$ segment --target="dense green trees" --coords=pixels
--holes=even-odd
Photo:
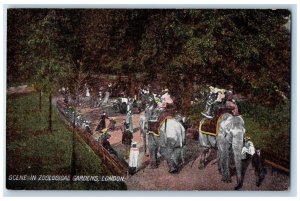
[[[142,72],[147,75],[143,82],[150,82],[157,79],[157,75],[162,75],[164,82],[179,98],[183,108],[188,108],[194,92],[192,86],[194,82],[201,85],[212,85],[223,87],[234,86],[235,91],[247,95],[254,101],[260,102],[263,100],[266,105],[273,105],[285,100],[290,97],[290,83],[291,47],[290,33],[284,26],[290,13],[288,10],[251,9],[246,10],[214,9],[172,9],[147,10],[139,9],[48,9],[8,9],[8,74],[9,82],[34,77],[37,83],[46,91],[51,91],[56,84],[66,82],[66,78],[74,72],[84,71],[89,81],[89,75],[105,73],[120,75],[124,74],[129,76],[129,93],[133,95],[136,82],[135,73]]]
[[[60,32],[58,23],[60,22],[60,16],[56,14],[56,10],[47,11],[43,17],[36,21],[31,18],[28,18],[29,22],[24,22],[27,26],[24,25],[24,30],[21,30],[19,45],[21,50],[16,57],[19,62],[19,68],[15,69],[18,73],[22,72],[21,76],[26,78],[33,82],[37,89],[46,94],[49,98],[49,130],[52,131],[52,106],[51,102],[53,93],[58,89],[60,82],[67,77],[70,66],[70,62],[69,55],[66,55],[64,48],[59,47],[59,42],[63,36]],[[33,14],[25,10],[25,13],[31,15]]]

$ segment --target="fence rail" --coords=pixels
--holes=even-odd
[[[284,167],[281,165],[273,162],[269,160],[265,160],[265,163],[275,169],[279,170],[288,174],[290,173],[288,172],[290,172],[288,168]]]

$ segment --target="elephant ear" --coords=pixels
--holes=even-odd
[[[226,133],[229,133],[230,131],[233,126],[233,123],[230,119],[232,118],[227,118],[226,120],[221,122],[220,126],[221,130],[222,130]]]
[[[235,116],[231,118],[232,126],[231,130],[232,129],[237,129],[242,132],[245,133],[246,130],[244,126],[244,121],[240,116],[236,116],[235,118]]]

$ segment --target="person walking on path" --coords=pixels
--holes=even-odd
[[[106,119],[109,119],[109,116],[108,118],[105,112],[101,115],[99,123],[95,131],[99,131],[99,132],[103,130],[105,127],[106,129]]]
[[[256,180],[256,186],[260,186],[265,177],[266,170],[265,167],[265,159],[263,154],[260,148],[257,148],[254,155],[253,154],[252,161],[252,166],[253,166],[255,170]]]
[[[122,131],[123,129],[122,138],[122,144],[126,145],[125,146],[125,156],[124,154],[125,159],[128,159],[129,157],[130,148],[132,141],[133,137],[133,133],[131,132],[129,128],[129,124],[124,120],[123,121],[123,127]]]
[[[130,132],[133,133],[133,129],[132,114],[132,106],[131,99],[128,103],[127,107],[126,122],[128,124]]]

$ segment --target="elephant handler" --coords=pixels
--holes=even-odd
[[[242,149],[242,160],[246,160],[247,159],[252,158],[253,154],[255,153],[255,149],[252,141],[250,141],[250,137],[246,137],[244,140],[244,145]]]
[[[254,155],[253,154],[252,161],[252,168],[253,166],[255,170],[256,180],[256,186],[260,186],[265,177],[266,172],[265,163],[265,159],[263,154],[260,148],[257,148]]]

